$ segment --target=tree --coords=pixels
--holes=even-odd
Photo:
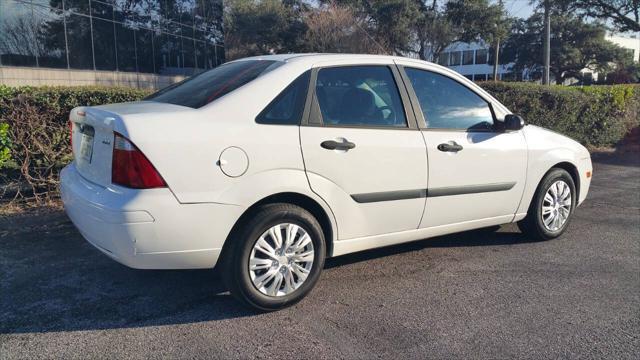
[[[507,37],[511,19],[505,16],[505,10],[501,1],[496,4],[491,4],[486,0],[458,0],[447,2],[446,7],[447,15],[455,28],[459,29],[458,41],[469,42],[475,42],[482,41],[494,45],[494,52],[493,56],[494,66],[494,80],[497,80],[497,70],[499,59],[500,43]]]
[[[422,1],[420,9],[421,15],[413,25],[413,29],[416,35],[415,44],[413,51],[421,60],[427,60],[436,61],[440,53],[448,46],[456,40],[456,33],[453,26],[444,12],[439,8],[436,0],[433,0],[430,5]]]
[[[420,15],[419,8],[420,1],[414,0],[319,0],[323,3],[333,3],[340,7],[349,9],[357,18],[362,19],[361,29],[366,34],[368,38],[372,39],[384,53],[393,54],[399,54],[411,52],[414,38],[414,24]]]
[[[566,78],[580,78],[580,71],[586,68],[599,72],[611,69],[612,63],[621,60],[625,55],[624,49],[604,39],[606,28],[600,24],[591,24],[583,22],[578,16],[567,13],[561,14],[556,12],[551,18],[551,56],[550,71],[553,75],[557,84],[562,84]],[[541,12],[536,12],[529,19],[516,22],[512,30],[512,34],[506,42],[503,57],[505,61],[514,62],[514,71],[519,72],[526,70],[536,75],[541,71],[542,37],[541,31],[543,19]]]
[[[640,32],[640,0],[575,0],[573,6],[586,16],[602,20],[610,20],[616,29],[621,32]]]
[[[437,1],[433,0],[429,5],[422,1],[421,17],[417,19],[416,30],[416,51],[421,59],[435,61],[443,50],[448,46],[456,42],[484,42],[493,44],[504,39],[509,29],[510,19],[505,16],[505,10],[501,4],[492,4],[487,0],[451,0],[445,3],[443,7],[438,7]]]
[[[385,52],[386,50],[378,45],[363,28],[367,26],[364,20],[356,15],[352,9],[344,6],[339,6],[334,2],[330,2],[309,11],[305,19],[307,27],[307,31],[305,35],[306,46],[306,50],[313,52],[360,53],[374,53]]]
[[[225,42],[227,59],[231,59],[254,55],[274,53],[283,53],[297,51],[303,47],[301,41],[304,37],[306,30],[302,14],[306,9],[301,1],[253,0],[225,0],[224,5],[225,9],[224,14]]]

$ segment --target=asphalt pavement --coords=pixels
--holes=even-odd
[[[153,271],[133,270],[117,264],[86,243],[61,211],[0,218],[0,359],[29,358],[355,358],[430,358],[441,359],[472,358],[637,358],[640,353],[640,154],[603,154],[595,156],[594,179],[588,199],[577,211],[565,236],[552,241],[536,242],[521,235],[514,225],[503,226],[495,231],[472,231],[330,259],[315,290],[298,305],[278,312],[262,314],[245,309],[226,293],[216,271]]]

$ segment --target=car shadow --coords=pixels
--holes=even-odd
[[[156,271],[130,269],[109,259],[83,240],[60,209],[45,215],[39,214],[37,219],[29,219],[29,215],[5,220],[0,236],[0,334],[10,334],[128,328],[194,323],[260,315],[241,305],[226,292],[218,271],[206,270]],[[446,236],[342,256],[327,261],[326,268],[334,268],[372,259],[435,247],[494,246],[511,245],[529,241],[516,232],[493,232],[482,230]],[[295,311],[301,304],[287,311]]]
[[[540,241],[529,238],[520,233],[514,225],[506,225],[510,228],[505,232],[497,232],[501,227],[497,226],[430,238],[397,245],[389,246],[360,252],[334,258],[327,259],[325,268],[332,268],[383,257],[401,254],[431,248],[456,247],[495,246],[502,246],[522,244]]]

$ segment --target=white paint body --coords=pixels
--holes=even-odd
[[[86,239],[103,252],[125,265],[136,268],[162,269],[210,268],[215,266],[231,230],[241,216],[254,204],[272,195],[285,193],[302,195],[318,204],[330,220],[331,234],[328,240],[332,256],[466,230],[512,222],[524,218],[536,188],[546,172],[559,163],[571,164],[579,176],[579,204],[586,198],[590,182],[591,161],[587,149],[571,139],[544,129],[529,125],[518,131],[486,134],[412,129],[400,130],[257,124],[254,119],[281,91],[302,73],[316,67],[362,64],[404,65],[441,73],[465,85],[492,104],[498,122],[511,112],[476,85],[455,72],[431,63],[395,57],[360,55],[284,55],[263,57],[285,64],[199,109],[146,101],[73,109],[70,119],[77,124],[89,124],[96,129],[91,165],[79,157],[78,134],[74,134],[74,161],[61,172],[61,193],[68,215]],[[167,183],[167,188],[136,190],[111,184],[111,161],[114,130],[131,140],[153,164]],[[357,194],[500,183],[515,182],[509,191],[491,192],[364,203],[357,203],[350,195]],[[350,151],[327,150],[319,147],[321,141],[345,138],[358,144]],[[436,145],[451,140],[463,145],[465,150],[456,153],[437,152]]]

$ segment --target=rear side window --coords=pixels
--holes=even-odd
[[[309,70],[295,80],[284,90],[260,113],[256,119],[256,123],[267,124],[294,125],[299,125],[302,115],[307,95],[310,74]]]
[[[189,78],[183,81],[168,87],[145,98],[145,100],[165,103],[169,103],[194,108],[199,108],[221,97],[250,82],[265,73],[281,65],[281,62],[262,60],[248,60],[243,61],[228,63]]]

